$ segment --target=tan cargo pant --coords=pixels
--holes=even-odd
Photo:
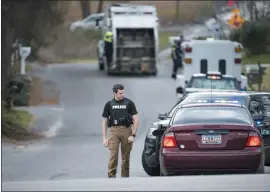
[[[132,135],[132,131],[131,128],[129,128],[122,126],[112,126],[110,129],[109,145],[108,145],[110,152],[110,156],[108,166],[108,177],[116,177],[116,176],[118,161],[119,144],[121,143],[121,153],[122,159],[121,176],[124,177],[129,177],[129,168],[130,156],[130,152],[132,149],[132,143],[128,143],[128,137]]]

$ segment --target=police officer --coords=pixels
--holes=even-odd
[[[115,84],[113,90],[114,98],[105,104],[102,116],[103,116],[102,128],[103,142],[104,146],[109,148],[110,152],[110,156],[108,166],[108,178],[115,178],[117,169],[118,159],[119,144],[121,144],[121,152],[122,160],[121,177],[129,177],[129,170],[130,152],[132,148],[132,144],[136,135],[137,130],[138,126],[138,122],[137,111],[134,103],[129,99],[124,97],[124,86],[119,84]],[[107,132],[107,125],[110,129],[109,141],[106,136]],[[131,129],[132,123],[133,125]]]
[[[182,33],[179,38],[179,41],[176,40],[173,46],[172,51],[173,51],[172,53],[173,65],[173,69],[171,77],[174,78],[176,78],[176,75],[179,67],[182,68],[182,54],[181,56],[182,52],[181,45],[183,43],[184,39]]]
[[[104,49],[105,52],[104,53],[106,57],[107,62],[107,66],[110,66],[112,61],[113,49],[113,45],[112,41],[113,41],[112,37],[113,35],[111,31],[107,31],[109,32],[106,32],[104,39],[104,44],[105,42]]]

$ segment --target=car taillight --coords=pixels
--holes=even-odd
[[[162,144],[163,148],[176,148],[177,146],[174,134],[172,133],[174,132],[168,132],[170,133],[166,133],[163,139],[163,143]]]
[[[255,132],[250,132],[249,135],[246,145],[246,147],[260,147],[261,145],[261,141],[259,135]]]
[[[185,50],[185,52],[189,53],[192,52],[192,48],[190,47],[186,47]]]
[[[235,64],[241,64],[242,60],[241,58],[235,58]]]

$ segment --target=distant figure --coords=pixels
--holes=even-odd
[[[106,33],[106,34],[104,38],[104,44],[105,42],[104,50],[105,52],[104,53],[106,57],[107,62],[107,66],[110,66],[112,61],[113,51],[113,38],[112,40],[113,36],[113,33],[109,31],[107,32]]]
[[[173,69],[171,77],[174,78],[176,78],[176,73],[177,75],[178,68],[182,68],[182,53],[181,44],[183,43],[184,39],[183,35],[181,34],[179,39],[178,41],[176,40],[175,39],[174,44],[172,48],[172,55],[173,65]]]

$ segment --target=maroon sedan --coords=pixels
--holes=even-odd
[[[160,148],[160,163],[161,175],[175,175],[187,172],[235,172],[233,171],[260,173],[264,173],[264,152],[262,136],[259,131],[255,126],[249,111],[245,106],[236,104],[219,104],[209,103],[205,104],[189,104],[180,106],[174,113],[170,123],[169,128],[165,131]]]

